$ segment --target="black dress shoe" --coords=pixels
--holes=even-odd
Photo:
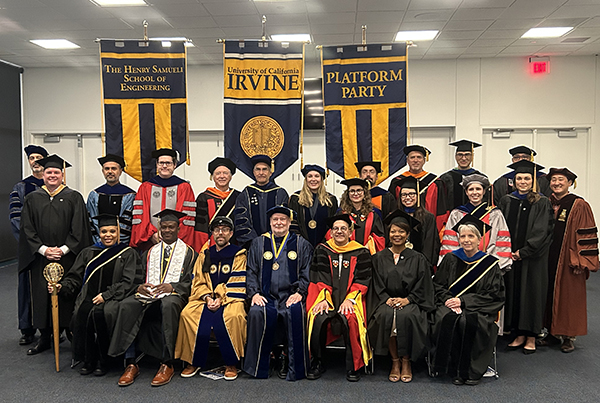
[[[348,370],[346,375],[346,379],[351,382],[356,382],[360,380],[361,376],[359,372],[358,371],[350,370]]]
[[[23,334],[19,340],[19,345],[28,345],[32,343],[35,339],[35,336],[32,334]]]
[[[35,355],[40,353],[51,348],[51,343],[49,339],[44,339],[40,338],[35,346],[27,350],[27,355]]]
[[[453,377],[452,383],[455,385],[461,385],[465,384],[465,380],[463,378],[459,377],[455,377],[454,379]]]
[[[320,378],[325,371],[325,369],[322,364],[320,360],[314,360],[313,364],[312,364],[310,369],[307,374],[307,379],[311,380],[315,380]]]
[[[534,354],[536,351],[536,349],[528,349],[524,347],[523,348],[523,354],[527,355]]]
[[[103,376],[108,372],[106,367],[102,365],[98,365],[94,371],[93,372],[94,375],[97,376]]]
[[[287,378],[289,363],[287,355],[282,354],[279,358],[278,363],[279,369],[278,367],[277,374],[280,379],[285,379]]]
[[[481,383],[481,379],[468,379],[464,381],[464,385],[475,386]]]
[[[84,362],[83,366],[79,369],[79,373],[82,375],[88,375],[94,372],[94,363]]]

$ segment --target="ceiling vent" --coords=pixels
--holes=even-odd
[[[582,43],[591,38],[589,37],[570,37],[565,39],[560,43]]]

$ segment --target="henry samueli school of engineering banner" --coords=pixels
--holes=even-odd
[[[189,162],[186,75],[186,50],[183,41],[171,41],[171,47],[164,47],[161,41],[119,40],[100,40],[100,47],[105,125],[106,153],[124,156],[127,165],[126,172],[139,181],[144,181],[156,175],[156,167],[151,155],[153,150],[161,148],[172,148],[180,153],[179,164],[185,161]]]
[[[405,156],[402,150],[406,144],[407,121],[406,94],[406,45],[402,43],[388,45],[374,44],[364,45],[330,46],[322,48],[323,93],[326,131],[326,154],[328,168],[345,178],[357,177],[358,173],[354,163],[358,161],[381,161],[382,174],[378,177],[378,184],[405,165]]]
[[[298,159],[299,138],[302,108],[302,92],[304,73],[304,43],[294,42],[286,43],[270,41],[246,41],[232,40],[224,42],[224,126],[225,156],[234,161],[238,168],[248,176],[253,179],[250,158],[255,155],[267,155],[274,159],[273,179],[282,173]]]

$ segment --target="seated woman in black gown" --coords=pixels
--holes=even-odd
[[[427,350],[428,332],[427,313],[434,309],[433,294],[433,286],[430,273],[430,264],[422,254],[406,247],[406,242],[411,231],[417,221],[404,212],[398,210],[385,218],[391,246],[373,255],[373,284],[369,292],[369,305],[370,319],[367,321],[369,336],[376,355],[385,355],[389,352],[392,358],[392,367],[388,379],[392,382],[410,382],[412,378],[411,362],[423,357]]]
[[[437,308],[435,314],[432,334],[434,343],[433,368],[434,373],[447,373],[453,377],[453,384],[477,385],[485,372],[492,357],[499,329],[495,322],[504,303],[505,295],[504,284],[497,258],[478,250],[479,243],[483,234],[492,228],[472,215],[468,214],[452,229],[459,234],[460,248],[445,255],[434,277],[435,301]]]
[[[136,274],[140,276],[142,272],[141,259],[136,251],[124,243],[119,243],[120,236],[118,217],[109,215],[101,215],[93,219],[98,219],[100,242],[81,251],[72,267],[56,286],[61,298],[76,298],[74,311],[71,322],[71,329],[73,333],[72,348],[73,360],[85,362],[79,372],[84,376],[93,372],[98,376],[105,375],[107,368],[106,363],[107,353],[113,326],[118,310],[119,301],[138,285],[134,285]],[[50,284],[49,291],[53,291]]]

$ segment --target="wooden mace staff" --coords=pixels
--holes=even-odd
[[[53,331],[54,347],[56,371],[60,372],[59,363],[59,330],[60,326],[59,323],[58,294],[56,285],[60,280],[64,273],[64,269],[62,265],[53,262],[48,264],[44,269],[43,274],[45,278],[52,287],[51,301],[52,313]]]

